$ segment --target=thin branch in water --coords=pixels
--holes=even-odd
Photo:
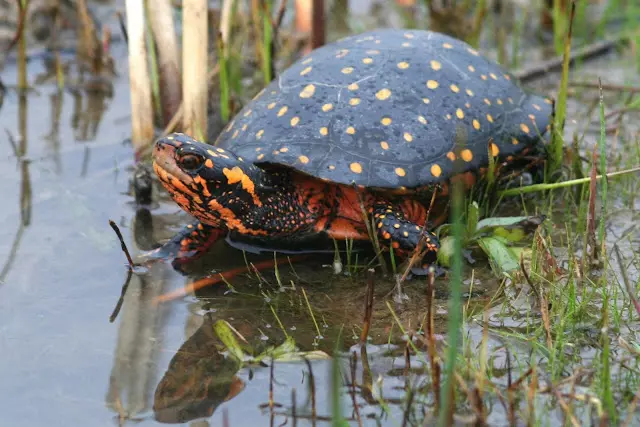
[[[121,31],[126,44],[128,44],[128,34],[126,25],[123,14],[119,9],[116,13]]]
[[[112,228],[116,234],[120,242],[122,251],[123,251],[126,257],[129,264],[129,268],[131,269],[135,268],[135,265],[129,252],[125,243],[122,235],[119,228],[116,223],[112,220],[109,220],[109,224]]]
[[[316,422],[317,415],[316,404],[316,391],[315,380],[311,364],[309,360],[305,356],[304,360],[307,366],[309,375],[309,382],[311,402],[311,415],[313,426],[315,426]]]
[[[353,351],[350,360],[351,385],[349,389],[352,401],[353,411],[358,422],[358,426],[362,427],[362,421],[357,403],[356,394],[356,385],[357,353],[356,351]]]
[[[122,287],[121,294],[113,311],[109,318],[109,322],[112,323],[115,321],[120,311],[124,301],[125,296],[133,274],[133,270],[129,267],[127,270],[127,277],[123,286]]]

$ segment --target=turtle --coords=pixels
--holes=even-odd
[[[379,29],[343,39],[316,49],[293,64],[244,106],[222,131],[213,145],[178,132],[156,139],[152,154],[154,171],[175,202],[196,219],[156,252],[182,262],[202,255],[214,242],[226,236],[262,247],[293,245],[299,249],[315,238],[367,241],[375,235],[381,247],[407,258],[422,239],[425,246],[425,262],[433,263],[440,245],[432,229],[446,220],[450,184],[457,179],[469,189],[489,171],[519,171],[526,165],[544,159],[545,135],[549,127],[552,100],[523,90],[509,73],[464,42],[440,33],[421,30]]]

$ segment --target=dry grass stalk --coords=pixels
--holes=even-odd
[[[312,23],[311,46],[311,50],[322,46],[325,44],[325,16],[324,0],[312,0],[312,11],[311,15]]]
[[[207,107],[208,91],[207,68],[208,42],[208,7],[207,0],[184,0],[183,5],[183,101],[184,106],[183,123],[184,132],[199,139],[205,140],[207,133]]]
[[[225,56],[227,55],[229,43],[229,37],[231,29],[233,8],[235,0],[223,0],[222,7],[220,22],[220,32],[222,36],[223,45],[225,46]]]
[[[181,103],[182,92],[179,59],[180,55],[174,23],[172,15],[172,8],[170,0],[154,0],[153,4],[149,3],[148,14],[157,50],[160,90],[163,124],[167,124],[176,113]]]
[[[313,0],[295,0],[294,5],[294,12],[295,16],[294,20],[295,24],[295,30],[298,35],[302,37],[310,37],[312,30],[312,18]],[[311,46],[310,39],[306,39],[310,41],[306,43],[301,53],[307,55],[312,50]]]
[[[367,338],[371,323],[373,305],[374,295],[374,275],[372,271],[367,272],[367,287],[365,301],[365,309],[364,313],[363,326],[360,339],[360,345],[366,345]]]
[[[136,151],[141,151],[154,137],[153,119],[153,111],[150,78],[147,61],[147,50],[145,40],[145,23],[143,2],[136,0],[126,0],[126,9],[128,37],[129,67],[132,121],[132,142]]]

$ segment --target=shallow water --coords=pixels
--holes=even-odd
[[[333,275],[330,256],[279,268],[280,279],[270,270],[259,279],[243,276],[232,281],[236,294],[223,286],[157,306],[152,299],[216,268],[246,265],[241,254],[220,244],[187,278],[161,262],[132,276],[118,320],[108,322],[128,272],[120,246],[108,224],[110,218],[118,224],[131,251],[135,254],[177,231],[188,217],[160,193],[149,210],[136,208],[129,185],[134,155],[128,142],[130,105],[126,54],[122,43],[114,44],[118,75],[111,98],[67,91],[60,95],[53,84],[40,85],[23,99],[10,90],[0,110],[0,127],[13,135],[19,150],[17,159],[8,141],[0,159],[0,223],[0,426],[97,426],[121,424],[146,426],[179,421],[195,426],[222,425],[226,415],[232,425],[267,425],[270,412],[259,405],[269,402],[270,371],[268,366],[239,367],[221,353],[221,343],[213,333],[214,321],[224,318],[258,350],[281,343],[286,331],[304,352],[317,349],[332,353],[342,326],[343,348],[362,352],[356,344],[364,308],[365,279]],[[356,399],[366,425],[375,425],[374,417],[389,426],[401,423],[403,405],[391,403],[388,415],[382,415],[379,395],[392,402],[405,396],[403,340],[385,303],[394,283],[376,278],[374,318],[367,354],[370,372],[357,365],[356,376],[359,384],[371,384],[371,393],[358,391]],[[297,415],[309,414],[308,370],[301,361],[275,364],[274,401],[282,405],[275,412],[291,411],[291,389],[297,389]],[[417,328],[425,316],[423,282],[415,280],[404,285],[409,299],[402,305],[392,304],[403,324]],[[331,361],[313,361],[318,415],[331,415],[330,380]],[[624,205],[611,227],[613,237],[627,233],[621,249],[628,255],[640,241],[638,229],[629,231],[628,224],[637,221],[637,213]],[[499,285],[486,266],[476,269],[472,297],[473,304],[486,305]],[[446,316],[447,281],[443,278],[436,281],[436,333],[443,333]],[[590,73],[605,72],[611,81],[627,82],[632,70],[611,75],[607,58],[590,68]],[[489,314],[494,327],[519,328],[518,316],[504,317],[497,308]],[[5,84],[17,81],[16,68],[10,63],[0,75]],[[497,404],[489,420],[495,425],[506,423],[505,415]],[[45,70],[41,60],[28,63],[31,79]],[[472,326],[468,332],[470,341],[479,342],[483,329]],[[351,416],[351,398],[347,392],[343,397],[344,414]],[[313,308],[317,330],[301,289],[305,288]],[[274,426],[292,420],[283,415],[275,415]],[[490,336],[490,345],[500,347],[502,338]],[[426,381],[418,371],[411,381]],[[495,358],[494,365],[504,367],[504,359]],[[415,369],[423,356],[411,360]],[[568,122],[568,133],[577,125]]]

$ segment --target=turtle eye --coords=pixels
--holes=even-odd
[[[199,155],[191,153],[187,153],[180,156],[178,161],[179,165],[184,169],[188,171],[196,171],[201,167],[204,162],[204,158]]]

